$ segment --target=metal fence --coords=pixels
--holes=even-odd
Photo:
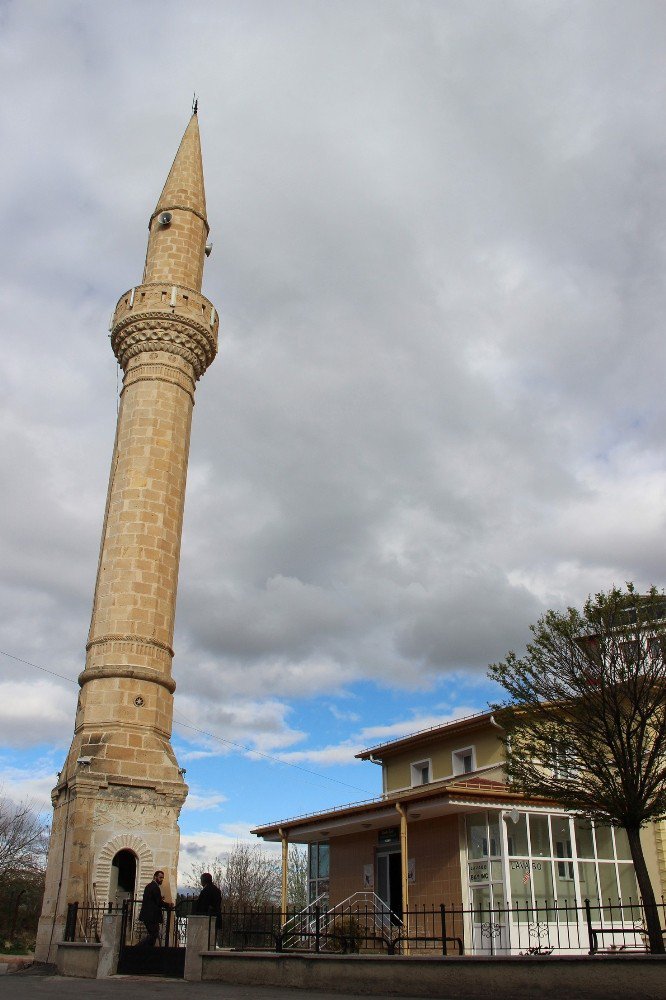
[[[122,915],[122,940],[124,945],[131,946],[138,944],[147,933],[144,925],[139,919],[142,900],[138,898],[128,898],[120,903],[92,904],[81,905],[77,902],[68,903],[63,941],[72,942],[101,942],[103,915],[115,913]],[[164,908],[163,917],[157,944],[164,947],[184,947],[186,935],[186,919],[192,912],[195,897],[179,896],[174,907]]]
[[[120,912],[120,908],[115,906],[110,902],[106,904],[85,905],[81,906],[78,902],[68,903],[63,940],[67,942],[78,942],[97,943],[101,942],[102,922],[103,916],[108,913]]]
[[[583,907],[548,901],[542,905],[465,909],[457,905],[421,906],[395,915],[384,905],[369,905],[359,900],[331,908],[314,905],[302,911],[283,912],[278,908],[223,908],[221,915],[209,917],[208,949],[220,948],[239,950],[306,951],[321,953],[382,952],[389,955],[424,951],[443,955],[519,955],[584,954],[649,951],[643,903],[635,902],[598,904],[586,900]],[[100,942],[103,916],[108,913],[122,913],[122,939],[124,948],[139,945],[147,932],[139,917],[141,899],[127,899],[120,905],[113,904],[80,906],[76,903],[68,904],[64,941]],[[174,908],[165,909],[157,946],[182,949],[186,945],[187,917],[193,913],[195,897],[179,897]],[[666,925],[666,902],[662,896],[657,908],[662,928]]]
[[[162,919],[159,929],[159,935],[155,945],[164,948],[184,948],[186,944],[187,917],[192,913],[193,897],[177,897],[176,905],[163,908]],[[121,937],[124,948],[139,945],[146,939],[147,932],[145,925],[139,920],[142,899],[125,899],[122,905],[123,920]]]
[[[638,902],[597,904],[586,900],[581,908],[549,901],[541,906],[519,906],[476,910],[443,904],[414,908],[386,920],[387,908],[357,904],[329,909],[315,906],[299,913],[285,913],[276,908],[223,909],[221,916],[209,918],[209,950],[220,948],[239,950],[306,951],[321,953],[382,952],[390,955],[420,952],[442,955],[515,955],[586,954],[649,951],[643,905]],[[662,926],[666,925],[666,904],[663,897],[657,906]]]

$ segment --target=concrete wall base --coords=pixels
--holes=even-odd
[[[58,974],[62,976],[70,976],[84,978],[97,978],[97,974],[101,944],[97,943],[73,942],[58,942],[57,947],[56,963]]]
[[[666,956],[628,955],[619,956],[523,957],[486,958],[482,957],[437,957],[349,955],[317,955],[214,951],[201,954],[201,980],[249,986],[291,987],[373,995],[454,997],[458,1000],[475,1000],[484,995],[492,996],[493,1000],[513,1000],[517,995],[552,1000],[553,996],[575,997],[581,1000],[665,1000]]]

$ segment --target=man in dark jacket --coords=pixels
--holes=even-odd
[[[154,946],[158,938],[160,926],[163,919],[162,910],[168,906],[162,897],[161,886],[164,879],[164,872],[159,870],[154,873],[153,880],[144,887],[142,903],[138,919],[145,924],[147,934],[139,943],[143,946]]]
[[[201,915],[214,916],[216,929],[215,938],[217,945],[217,935],[222,923],[221,912],[221,891],[213,882],[212,875],[206,872],[201,875],[200,880],[202,888],[194,907],[194,914]]]

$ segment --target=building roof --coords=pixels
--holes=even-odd
[[[445,814],[484,808],[490,805],[514,807],[519,804],[550,808],[555,804],[549,800],[533,798],[527,799],[504,782],[471,776],[451,778],[384,795],[377,798],[344,805],[322,812],[309,814],[260,826],[250,832],[268,841],[280,840],[283,832],[288,833],[289,839],[299,844],[327,839],[333,829],[341,835],[394,825],[399,822],[398,804],[407,811],[408,818],[416,820]]]
[[[354,756],[358,759],[365,760],[375,757],[381,759],[399,753],[403,751],[449,734],[453,735],[465,730],[477,728],[493,720],[493,715],[491,711],[486,711],[466,717],[445,722],[375,746],[362,751]]]

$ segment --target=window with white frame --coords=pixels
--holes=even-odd
[[[412,787],[428,784],[432,779],[432,772],[431,761],[428,759],[411,764],[411,781]]]
[[[605,919],[618,919],[618,905],[634,905],[638,898],[637,885],[625,830],[593,823],[582,818],[559,815],[516,812],[505,817],[507,844],[508,887],[512,906],[542,905],[557,901],[559,905],[580,906],[585,898],[589,898],[593,905],[603,905]]]
[[[453,774],[457,775],[470,773],[476,770],[476,760],[475,749],[473,746],[454,751],[452,754]]]
[[[564,780],[575,778],[577,770],[574,759],[574,754],[571,747],[561,741],[559,741],[553,744],[552,753],[552,770],[554,778]]]

